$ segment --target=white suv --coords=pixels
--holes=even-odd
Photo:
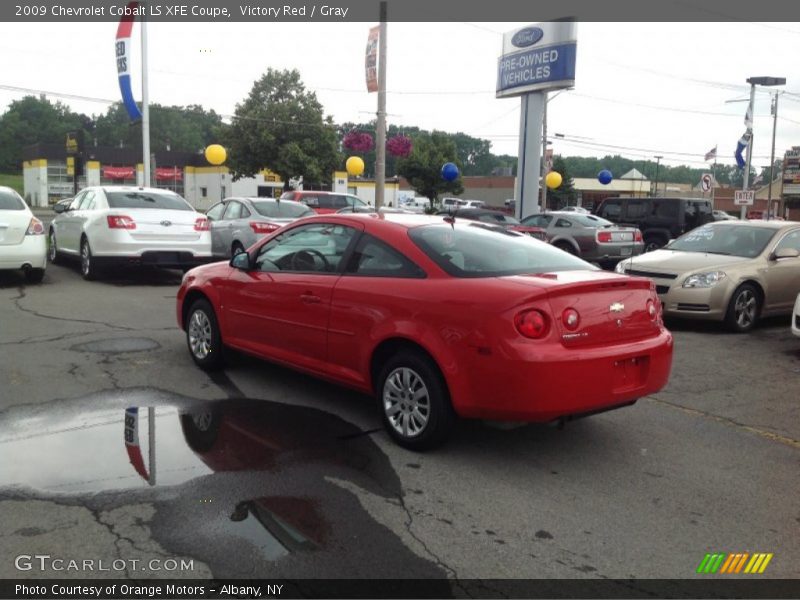
[[[119,186],[85,187],[66,209],[58,204],[54,208],[58,214],[50,226],[50,260],[56,263],[64,254],[81,258],[81,273],[86,280],[96,279],[103,267],[117,265],[151,265],[169,268],[189,268],[212,260],[209,220],[196,210],[184,199],[172,191],[152,188]]]

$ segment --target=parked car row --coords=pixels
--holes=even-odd
[[[20,195],[12,188],[0,186],[0,270],[23,270],[27,281],[33,283],[42,281],[46,268],[47,250],[45,230],[41,221],[35,217]]]

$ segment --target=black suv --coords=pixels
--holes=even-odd
[[[635,226],[642,232],[646,252],[661,248],[673,239],[698,226],[714,221],[711,202],[703,199],[658,197],[652,198],[635,198],[605,198],[593,213],[614,223]]]

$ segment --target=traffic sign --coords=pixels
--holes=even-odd
[[[754,204],[754,200],[755,192],[750,190],[746,191],[735,191],[734,204],[738,206],[751,206]]]
[[[712,175],[709,173],[704,173],[701,178],[701,189],[703,192],[707,192],[711,189],[712,185]]]

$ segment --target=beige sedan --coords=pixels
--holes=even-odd
[[[695,229],[675,240],[662,249],[618,263],[617,272],[651,278],[654,282],[666,316],[724,321],[733,331],[742,332],[751,330],[760,317],[791,313],[795,299],[800,291],[800,222],[760,221],[718,221]]]

